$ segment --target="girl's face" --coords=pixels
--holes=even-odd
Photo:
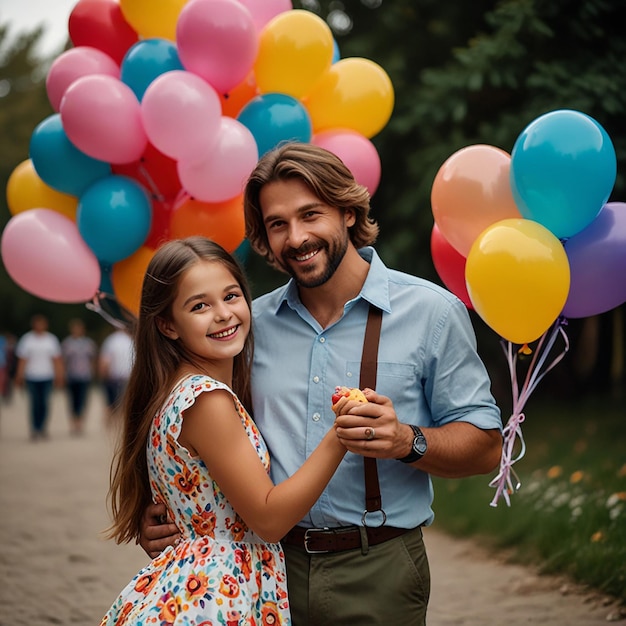
[[[245,342],[250,330],[251,318],[250,310],[240,286],[229,270],[222,263],[214,261],[199,261],[186,272],[181,279],[177,295],[172,305],[171,321],[161,320],[159,326],[161,332],[171,339],[180,340],[190,352],[200,359],[210,362],[233,358],[243,350]]]

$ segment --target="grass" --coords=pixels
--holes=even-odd
[[[435,479],[435,509],[437,526],[453,534],[479,537],[495,548],[505,549],[519,562],[538,564],[542,572],[568,575],[578,582],[589,585],[626,602],[626,410],[623,403],[589,400],[570,406],[544,404],[536,408],[531,401],[527,407],[522,432],[527,446],[525,456],[514,465],[522,486],[510,498],[510,508],[502,498],[496,507],[489,506],[496,491],[487,485],[493,476],[481,476],[457,480]]]

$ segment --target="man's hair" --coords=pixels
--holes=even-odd
[[[369,216],[370,206],[370,195],[366,188],[356,182],[353,175],[339,157],[324,149],[309,143],[290,142],[271,150],[261,158],[248,180],[244,194],[244,205],[246,228],[246,236],[253,250],[265,258],[270,265],[280,269],[270,248],[261,210],[260,195],[262,188],[267,184],[272,182],[296,179],[302,181],[323,203],[341,210],[352,209],[355,215],[355,224],[348,229],[351,241],[356,248],[372,245],[378,236],[379,228],[376,222]]]

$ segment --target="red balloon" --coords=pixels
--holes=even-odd
[[[153,200],[152,205],[152,218],[150,231],[143,246],[156,250],[164,243],[171,239],[170,228],[173,206],[175,201],[167,199],[163,201]]]
[[[72,11],[69,18],[68,27],[70,38],[75,46],[90,46],[98,49],[106,53],[120,65],[128,49],[139,40],[138,34],[124,19],[119,3],[115,0],[79,0]]]
[[[436,224],[434,224],[431,235],[431,254],[435,268],[444,285],[462,301],[468,309],[473,309],[466,285],[465,278],[465,270],[466,258],[459,253],[442,235]]]
[[[156,201],[163,201],[175,198],[181,189],[181,185],[178,174],[176,161],[165,155],[149,142],[142,156],[138,161],[125,164],[112,164],[111,169],[115,174],[129,176],[145,187]]]

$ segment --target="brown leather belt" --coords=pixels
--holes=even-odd
[[[333,553],[361,547],[361,529],[357,526],[329,528],[305,528],[296,526],[282,539],[282,543],[299,547],[310,554]],[[384,526],[377,527],[366,527],[367,537],[369,545],[376,545],[407,533],[409,529]]]

